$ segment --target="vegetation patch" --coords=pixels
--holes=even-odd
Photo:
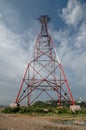
[[[57,104],[54,105],[52,101],[52,104],[44,103],[46,102],[37,101],[37,102],[32,105],[33,106],[27,106],[29,107],[21,106],[20,108],[20,106],[13,108],[8,107],[2,110],[3,113],[19,113],[33,115],[82,115],[86,116],[86,109],[84,106],[82,110],[73,112],[70,110],[69,106],[64,106],[60,108],[55,105]]]

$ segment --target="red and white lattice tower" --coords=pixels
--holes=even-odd
[[[20,86],[18,94],[16,99],[16,103],[19,104],[26,98],[28,99],[28,105],[29,105],[33,104],[42,93],[45,93],[45,95],[49,96],[50,99],[54,100],[55,94],[57,97],[57,101],[59,106],[61,105],[61,101],[66,100],[64,101],[70,102],[70,104],[74,105],[74,100],[66,77],[61,63],[60,61],[57,53],[53,42],[51,37],[48,31],[48,27],[47,25],[50,20],[49,16],[45,15],[41,16],[40,15],[39,20],[41,25],[41,29],[36,41],[35,45],[34,46],[34,50],[33,52],[31,61],[28,64],[23,78]],[[53,90],[53,95],[52,93]],[[46,99],[46,96],[45,97]]]

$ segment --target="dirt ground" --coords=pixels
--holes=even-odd
[[[0,130],[86,130],[86,125],[81,125],[83,124],[76,123],[76,125],[66,124],[68,125],[62,124],[60,122],[60,124],[55,121],[57,121],[65,119],[68,120],[75,120],[79,122],[82,121],[86,121],[86,120],[85,116],[84,118],[82,117],[83,118],[78,118],[74,119],[76,118],[70,119],[69,117],[65,117],[51,116],[43,116],[35,117],[27,115],[19,114],[6,114],[0,113]]]

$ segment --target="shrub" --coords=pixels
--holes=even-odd
[[[69,108],[65,107],[61,108],[58,109],[58,114],[69,114]]]
[[[20,107],[18,107],[12,108],[8,107],[3,110],[1,111],[4,113],[16,113],[20,111]]]

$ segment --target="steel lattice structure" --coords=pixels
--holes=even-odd
[[[28,64],[23,78],[20,86],[18,94],[16,99],[16,103],[18,104],[26,98],[28,98],[28,105],[34,104],[32,103],[36,101],[36,100],[42,93],[46,93],[52,100],[54,100],[53,96],[51,92],[52,91],[57,95],[57,99],[58,105],[61,105],[61,101],[64,100],[68,102],[70,102],[70,104],[74,105],[74,100],[66,77],[61,63],[59,59],[58,55],[56,51],[55,46],[51,37],[51,36],[48,31],[48,27],[47,25],[50,20],[49,16],[45,15],[42,16],[41,15],[39,19],[41,26],[41,30],[37,38],[36,42],[34,46],[33,56],[31,61]],[[36,90],[36,94],[32,100],[31,97],[33,97],[33,92],[35,92]]]

